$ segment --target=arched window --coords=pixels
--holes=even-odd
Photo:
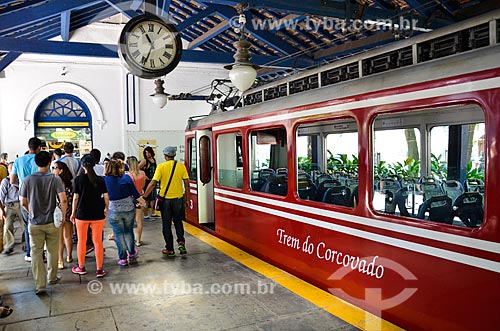
[[[53,94],[40,103],[34,115],[35,131],[35,135],[45,142],[45,149],[50,150],[57,148],[62,148],[65,142],[71,141],[75,147],[75,152],[78,156],[89,152],[92,147],[92,119],[90,111],[83,101],[74,95],[66,94]]]

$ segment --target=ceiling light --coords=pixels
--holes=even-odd
[[[155,86],[156,85],[155,89],[155,93],[151,95],[153,102],[159,109],[164,108],[168,101],[168,94],[164,93],[164,89],[163,87],[164,81],[161,79],[156,79],[154,82]]]
[[[240,28],[236,29],[238,34],[240,32],[240,39],[233,44],[236,49],[236,52],[234,56],[235,61],[233,64],[225,66],[225,68],[230,70],[229,77],[234,86],[239,90],[243,92],[250,88],[254,83],[257,75],[256,71],[259,67],[250,63],[251,56],[249,49],[251,45],[245,36],[244,28],[246,21],[245,15],[242,12],[239,17]]]

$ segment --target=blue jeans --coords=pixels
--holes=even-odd
[[[111,225],[116,238],[115,241],[118,251],[119,259],[127,259],[127,251],[130,255],[135,254],[135,241],[133,229],[135,218],[135,208],[134,210],[123,212],[118,212],[109,210],[108,215],[108,220]]]
[[[26,249],[26,256],[31,256],[31,252],[30,239],[28,227],[29,218],[28,214],[25,209],[21,206],[20,209],[21,209],[21,213],[24,225],[24,233]]]
[[[185,217],[184,206],[184,201],[182,197],[177,199],[165,199],[161,212],[162,222],[162,229],[163,235],[166,245],[166,249],[169,251],[173,251],[173,236],[171,228],[172,220],[176,231],[178,245],[179,244],[184,245],[185,241],[184,234],[183,221]]]

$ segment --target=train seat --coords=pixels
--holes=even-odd
[[[384,211],[385,213],[394,214],[396,207],[396,203],[395,196],[397,191],[401,188],[401,184],[396,179],[390,178],[384,178],[379,181],[380,192],[385,195],[385,204]]]
[[[484,183],[482,180],[475,178],[470,178],[465,181],[465,192],[475,192],[484,193]]]
[[[398,208],[401,216],[410,217],[412,216],[410,212],[408,210],[406,206],[406,202],[410,193],[408,187],[403,187],[396,191],[394,198],[394,202],[395,204]]]
[[[453,220],[452,210],[452,202],[451,198],[445,195],[439,196],[434,196],[426,200],[420,205],[417,217],[420,219],[425,219],[427,213],[429,214],[428,219],[432,221],[440,222],[441,223],[452,224]]]
[[[477,192],[466,192],[459,196],[455,201],[453,207],[453,215],[458,217],[466,227],[476,227],[483,223],[484,215],[484,210],[482,200],[482,195]]]
[[[337,186],[341,186],[341,184],[338,180],[332,179],[322,181],[317,187],[317,188],[316,200],[321,202],[326,192],[329,188],[332,188]]]
[[[316,199],[317,189],[316,185],[313,183],[311,179],[307,178],[300,178],[298,181],[298,194],[301,199],[308,200],[314,200]]]
[[[442,196],[446,194],[442,188],[437,182],[433,181],[425,181],[420,184],[420,190],[422,191],[423,195],[424,201],[436,196]]]
[[[460,182],[459,182],[455,180],[447,180],[442,183],[443,190],[445,191],[446,195],[450,197],[454,203],[459,196],[464,193],[464,190]]]
[[[258,178],[261,178],[266,179],[271,176],[275,175],[275,173],[274,169],[268,168],[264,168],[259,170]]]
[[[343,206],[352,207],[351,202],[351,193],[350,189],[345,186],[335,186],[327,189],[322,200],[322,202],[330,204],[338,205]]]
[[[251,189],[254,191],[263,191],[263,188],[266,183],[267,183],[267,179],[261,178],[253,178],[255,179],[251,179]]]

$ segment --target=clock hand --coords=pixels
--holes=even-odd
[[[154,48],[154,43],[150,38],[148,34],[146,34],[146,38],[150,44],[150,46],[153,50]]]

